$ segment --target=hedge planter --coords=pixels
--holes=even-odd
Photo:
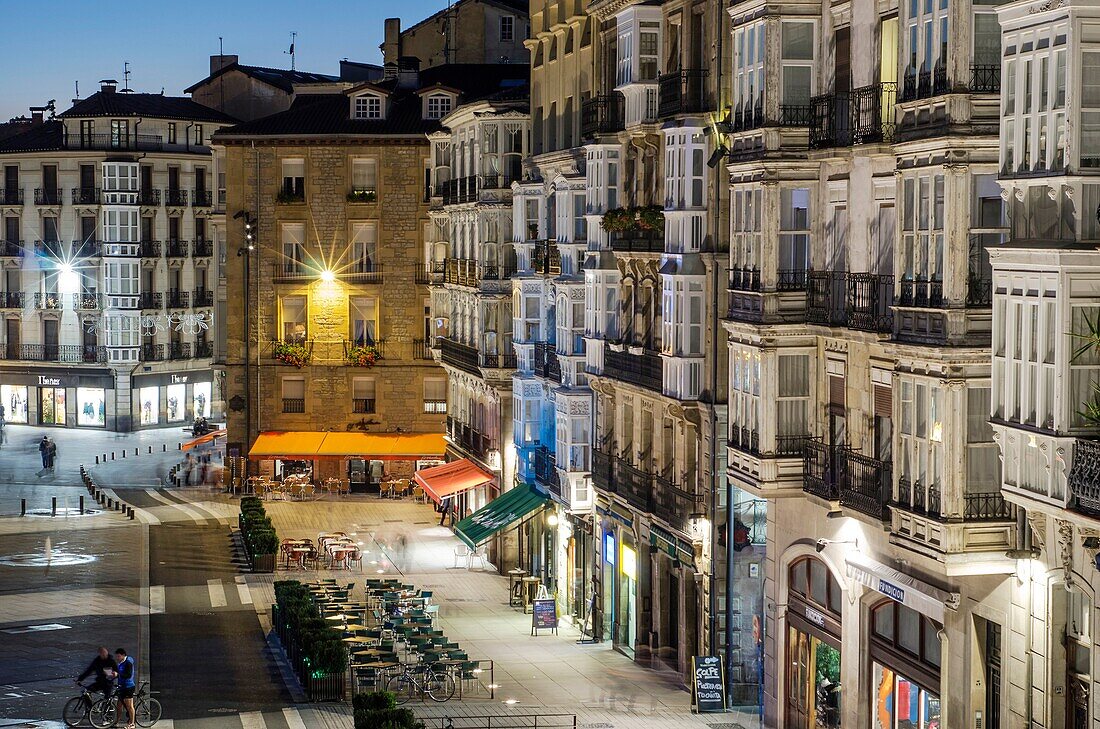
[[[252,571],[256,573],[273,573],[275,569],[276,554],[258,554],[251,557]]]

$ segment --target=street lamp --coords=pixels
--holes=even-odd
[[[245,355],[244,359],[246,436],[244,442],[244,449],[248,448],[251,442],[251,427],[252,423],[251,414],[251,376],[250,371],[251,363],[250,330],[251,319],[250,294],[250,254],[255,251],[256,222],[248,211],[242,210],[234,214],[233,219],[244,219],[245,239],[245,245],[238,248],[237,256],[243,258],[244,285],[243,289],[245,322],[244,331],[244,343]],[[244,467],[248,469],[247,454]]]

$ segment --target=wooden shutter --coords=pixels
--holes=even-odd
[[[844,376],[833,375],[829,375],[829,404],[844,408],[846,403],[845,380]]]
[[[892,388],[881,385],[874,385],[874,415],[881,417],[892,418]]]

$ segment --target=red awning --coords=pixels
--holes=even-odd
[[[225,437],[227,433],[227,429],[218,429],[198,437],[186,443],[183,443],[181,449],[185,451],[206,443],[214,441],[220,437]]]
[[[420,470],[415,473],[415,480],[423,489],[428,496],[438,503],[443,499],[485,484],[490,482],[495,478],[494,474],[484,470],[468,459],[463,459]]]

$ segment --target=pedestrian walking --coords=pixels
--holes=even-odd
[[[56,441],[52,440],[49,441],[48,454],[49,468],[51,472],[55,470],[56,460],[58,452]]]
[[[49,466],[49,438],[44,435],[39,443],[39,450],[41,458],[43,470],[45,471]]]

